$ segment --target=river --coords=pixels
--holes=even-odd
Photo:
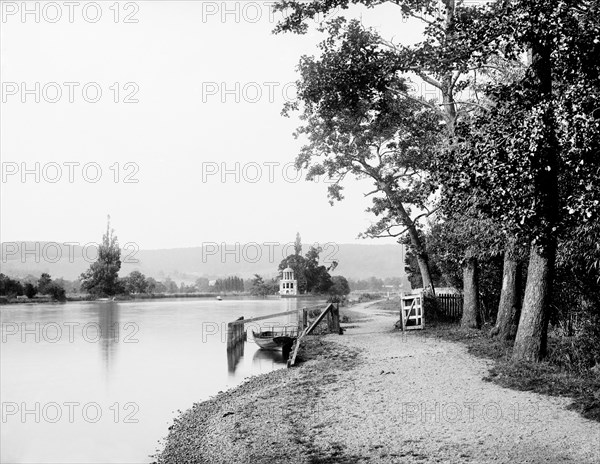
[[[239,384],[247,377],[285,367],[281,353],[260,351],[251,340],[234,352],[227,352],[225,340],[226,324],[238,318],[265,315],[318,304],[318,300],[284,299],[225,299],[221,301],[210,299],[184,299],[1,306],[2,342],[0,346],[0,394],[2,406],[2,421],[0,431],[0,461],[8,463],[148,463],[161,444],[175,415],[193,404]],[[295,315],[257,323],[264,327],[273,324],[294,324]]]

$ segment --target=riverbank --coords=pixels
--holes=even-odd
[[[354,318],[347,324],[345,336],[330,335],[310,338],[302,355],[304,362],[298,367],[253,378],[237,388],[195,405],[176,419],[160,453],[155,458],[159,464],[204,463],[338,463],[382,462],[387,463],[445,462],[462,463],[515,462],[544,463],[553,462],[594,463],[600,460],[597,444],[600,437],[600,424],[587,420],[567,409],[568,399],[506,389],[484,380],[491,362],[469,355],[464,345],[414,334],[393,331],[395,315],[367,303],[351,307]]]
[[[249,298],[251,294],[228,294],[206,293],[184,293],[180,294],[149,294],[127,295],[118,295],[109,299],[105,298],[100,298],[90,295],[85,294],[77,295],[67,295],[64,300],[58,300],[48,297],[18,298],[14,298],[0,297],[0,304],[40,304],[57,303],[93,301],[128,301],[151,300],[171,299],[196,298],[204,299],[209,298],[216,298],[219,296],[232,298]]]
[[[235,299],[278,300],[281,298],[279,295],[257,296],[247,293],[178,293],[174,294],[151,294],[119,295],[109,300],[120,302],[147,300],[178,299],[215,299],[219,296],[224,299]],[[109,299],[103,298],[98,298],[84,293],[79,295],[67,295],[65,300],[59,301],[50,297],[18,298],[11,298],[0,296],[0,305],[17,304],[39,304],[77,302],[85,302],[106,301]],[[297,298],[305,300],[308,299],[323,300],[328,295],[302,295]]]

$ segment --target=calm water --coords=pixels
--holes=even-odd
[[[240,383],[248,376],[271,371],[286,366],[281,353],[259,351],[251,341],[235,353],[227,353],[224,335],[226,324],[242,315],[248,318],[316,304],[315,300],[190,300],[127,302],[72,303],[61,305],[14,305],[1,307],[2,341],[0,348],[0,394],[2,405],[0,461],[6,463],[140,463],[152,461],[148,456],[155,452],[178,410],[185,410],[195,403]],[[296,316],[285,316],[272,321],[256,323],[263,325],[292,323]]]

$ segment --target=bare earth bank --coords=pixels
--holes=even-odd
[[[600,423],[587,420],[567,409],[568,399],[510,390],[482,380],[487,373],[489,362],[470,356],[463,345],[393,331],[394,317],[388,313],[375,310],[368,303],[351,308],[366,317],[351,323],[344,336],[330,335],[309,339],[303,356],[309,359],[298,367],[255,377],[237,388],[195,405],[176,420],[156,461],[161,464],[206,463],[524,463],[600,463]]]

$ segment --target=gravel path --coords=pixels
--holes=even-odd
[[[321,354],[294,369],[278,371],[258,377],[207,402],[197,404],[177,419],[169,434],[164,452],[156,458],[159,463],[394,463],[561,463],[600,464],[600,424],[584,419],[575,412],[566,410],[569,400],[506,389],[483,380],[488,370],[488,362],[469,355],[463,345],[391,330],[395,319],[388,313],[380,312],[364,304],[352,307],[353,312],[363,314],[364,318],[350,324],[344,336],[331,335],[306,341],[309,350],[316,347]]]
[[[350,455],[371,456],[371,461],[386,463],[438,462],[467,463],[600,463],[600,424],[583,418],[575,412],[566,410],[569,399],[543,396],[535,393],[510,390],[482,380],[487,375],[489,362],[470,356],[463,345],[422,337],[417,334],[390,331],[394,319],[388,314],[364,306],[352,309],[368,316],[370,320],[348,330],[343,337],[325,336],[345,346],[363,350],[364,362],[351,371],[343,372],[338,379],[343,388],[324,398],[324,408],[334,412],[330,427],[324,427],[319,439],[325,443],[334,440],[341,443]]]

